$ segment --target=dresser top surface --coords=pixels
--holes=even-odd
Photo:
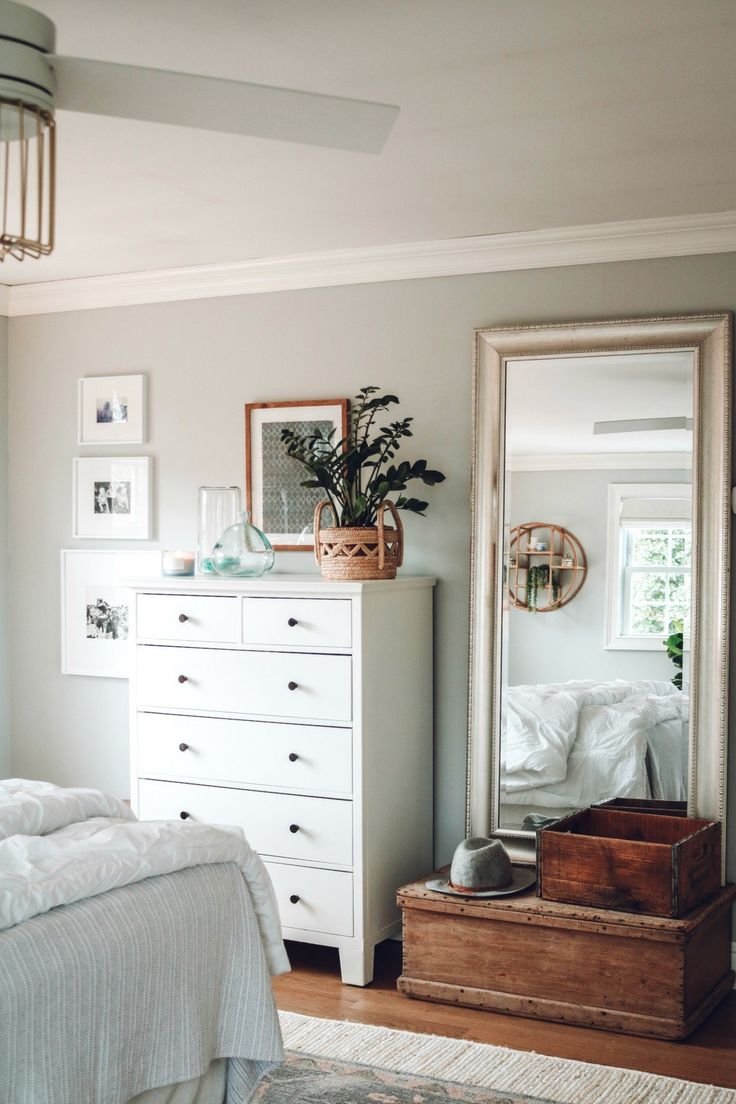
[[[169,592],[195,594],[238,594],[259,596],[307,591],[311,594],[334,597],[388,590],[415,589],[433,587],[437,581],[436,577],[426,576],[398,575],[394,580],[338,581],[323,579],[318,573],[272,573],[259,579],[232,578],[205,576],[162,576],[155,578],[133,579],[126,580],[126,585],[138,592]]]

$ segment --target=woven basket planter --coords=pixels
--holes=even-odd
[[[403,561],[403,526],[393,502],[385,502],[379,507],[376,527],[336,527],[320,528],[321,517],[324,509],[330,505],[326,500],[316,506],[314,524],[316,561],[320,566],[323,577],[336,580],[394,579]],[[384,526],[384,514],[386,509],[390,509],[396,528]]]

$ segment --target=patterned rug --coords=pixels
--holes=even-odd
[[[736,1104],[736,1091],[639,1072],[545,1056],[462,1040],[283,1013],[279,1014],[288,1055],[286,1062],[263,1082],[253,1100],[261,1104],[467,1104]]]

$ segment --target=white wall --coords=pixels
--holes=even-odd
[[[610,483],[689,482],[689,473],[682,471],[533,471],[512,473],[509,504],[511,526],[537,519],[559,524],[571,530],[581,542],[585,550],[588,566],[585,583],[576,597],[560,609],[541,616],[511,607],[508,617],[508,678],[510,684],[556,682],[570,679],[625,680],[645,679],[670,680],[676,672],[663,647],[658,651],[608,650],[605,646],[605,623],[607,596],[606,562],[608,489]]]
[[[71,538],[71,460],[80,450],[75,443],[77,377],[86,375],[144,371],[150,378],[151,439],[143,450],[156,458],[156,544],[191,547],[195,536],[195,497],[199,483],[243,482],[243,404],[248,401],[350,395],[362,384],[380,384],[399,394],[405,414],[415,416],[416,435],[406,455],[425,456],[448,475],[447,482],[432,491],[428,517],[407,519],[407,570],[436,573],[441,580],[436,597],[436,859],[445,862],[464,832],[468,598],[471,377],[474,326],[649,315],[736,308],[736,255],[713,256],[402,282],[19,318],[10,321],[10,497],[12,588],[13,772],[67,784],[98,786],[124,796],[128,792],[126,683],[59,674],[59,548],[75,545]],[[303,553],[278,557],[280,569],[308,566]],[[732,842],[736,842],[736,784],[731,799]],[[731,847],[731,875],[736,877],[736,847]]]

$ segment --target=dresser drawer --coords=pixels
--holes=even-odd
[[[243,639],[245,643],[258,645],[312,647],[347,648],[351,647],[351,601],[347,599],[315,599],[261,598],[245,598],[243,605]]]
[[[182,818],[213,824],[235,825],[243,829],[250,845],[261,855],[352,867],[352,801],[347,801],[141,779],[139,783],[139,816],[140,820],[177,819],[183,811],[187,816]]]
[[[281,863],[265,862],[274,888],[283,928],[293,928],[342,936],[353,936],[353,876],[346,872],[299,867]]]
[[[352,733],[350,729],[183,716],[153,713],[139,713],[137,718],[138,770],[142,777],[210,782],[231,782],[285,789],[312,790],[350,795],[352,788]]]
[[[239,643],[239,603],[237,597],[222,596],[166,595],[140,594],[137,600],[137,636],[144,639],[165,640],[188,642]]]
[[[350,721],[352,707],[351,658],[347,656],[278,652],[255,652],[139,645],[137,649],[138,708],[159,707],[203,712],[236,713],[329,721]]]

